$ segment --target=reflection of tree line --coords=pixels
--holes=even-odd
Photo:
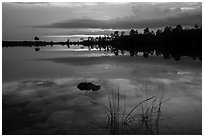
[[[139,31],[132,29],[127,36],[123,30],[119,35],[119,31],[115,31],[113,34],[102,37],[100,36],[95,38],[90,36],[86,41],[82,37],[80,41],[76,41],[72,42],[68,40],[65,42],[52,42],[40,41],[38,37],[33,38],[36,41],[3,41],[2,43],[3,47],[8,47],[19,46],[26,47],[24,46],[32,47],[34,46],[36,51],[40,51],[40,47],[50,45],[50,46],[57,45],[67,45],[69,49],[69,45],[79,45],[88,46],[90,50],[96,47],[100,49],[100,50],[104,49],[106,51],[110,51],[117,55],[120,53],[123,54],[126,52],[129,52],[130,56],[137,56],[138,52],[142,52],[144,57],[148,57],[149,55],[153,55],[162,56],[166,59],[173,58],[178,61],[182,56],[186,56],[191,57],[194,59],[199,58],[201,61],[202,57],[202,29],[195,25],[194,28],[188,29],[183,29],[181,25],[177,25],[175,28],[169,27],[165,27],[164,30],[157,30],[155,34],[155,32],[149,30],[149,28],[145,28],[143,33],[137,33]]]
[[[202,29],[195,25],[195,27],[191,29],[183,29],[181,25],[177,25],[175,28],[169,27],[165,27],[164,30],[157,30],[156,33],[155,33],[147,28],[145,28],[143,34],[139,33],[137,32],[139,31],[132,29],[127,36],[123,30],[119,35],[119,31],[116,31],[108,37],[104,37],[90,38],[88,40],[84,41],[85,45],[91,46],[96,45],[105,49],[108,50],[108,47],[110,47],[109,49],[117,55],[120,54],[118,53],[124,54],[125,50],[129,52],[130,56],[137,56],[138,52],[142,52],[144,57],[148,57],[149,55],[153,55],[162,56],[166,59],[170,58],[174,58],[177,62],[183,56],[193,57],[192,58],[194,59],[199,58],[201,61],[202,57]],[[112,46],[107,46],[110,45]]]

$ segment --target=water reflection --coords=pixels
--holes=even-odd
[[[113,91],[111,96],[108,97],[108,104],[107,106],[103,104],[93,101],[92,102],[92,103],[102,107],[104,110],[106,114],[107,123],[105,127],[104,128],[108,129],[110,134],[114,135],[115,134],[159,134],[159,121],[161,120],[165,120],[169,119],[169,117],[165,115],[161,114],[161,108],[163,103],[169,100],[170,99],[163,100],[163,91],[161,96],[158,100],[158,96],[156,96],[148,97],[146,94],[146,99],[143,100],[135,104],[135,106],[131,108],[131,109],[127,111],[126,108],[127,103],[125,99],[126,95],[125,94],[122,98],[121,96],[118,89],[117,95],[114,95]],[[123,100],[122,105],[121,104],[121,100],[122,102]]]
[[[106,101],[106,95],[111,94],[106,87],[98,92],[84,92],[77,89],[75,84],[73,84],[77,82],[74,77],[73,79],[63,79],[67,82],[64,85],[61,79],[57,79],[52,81],[44,80],[24,81],[16,83],[10,83],[4,84],[3,89],[3,124],[4,134],[104,134],[106,133],[104,128],[94,125],[97,124],[102,126],[101,123],[104,119],[105,115],[100,108],[95,106],[91,101]],[[96,121],[95,114],[100,116],[104,118],[97,119],[98,122],[94,124],[91,124],[91,121]],[[87,128],[96,129],[91,131]],[[81,81],[84,78],[80,78]],[[12,120],[12,123],[8,122]]]
[[[36,53],[37,52],[40,51],[40,48],[35,48]]]
[[[172,60],[167,61],[160,58],[154,57],[148,60],[140,56],[133,58],[126,56],[112,56],[112,54],[106,54],[95,50],[81,49],[77,46],[77,50],[70,49],[66,51],[67,47],[59,47],[53,46],[52,49],[47,47],[42,47],[38,53],[29,48],[13,48],[3,49],[3,87],[2,91],[3,121],[3,134],[112,134],[201,134],[202,106],[202,74],[201,67],[203,63],[186,59],[176,62]],[[161,110],[160,117],[158,124],[156,124],[156,115],[150,120],[146,120],[150,113],[146,106],[152,106],[153,98],[143,103],[134,111],[135,117],[134,118],[143,123],[142,126],[133,120],[128,131],[120,126],[118,131],[110,126],[110,119],[106,114],[103,109],[91,101],[105,105],[110,106],[109,100],[114,96],[114,104],[116,107],[119,90],[119,114],[124,114],[124,106],[126,106],[126,113],[130,112],[137,104],[144,100],[153,96],[158,96],[158,102],[161,97],[162,89],[164,92],[164,100],[170,98],[170,100],[162,104]],[[81,82],[92,82],[96,85],[101,85],[101,88],[96,92],[85,92],[78,89],[77,86]],[[112,122],[113,127],[118,127],[117,122]],[[109,127],[105,128],[109,120]],[[124,117],[121,115],[120,120]],[[15,65],[15,72],[13,69]]]
[[[193,99],[190,95],[186,95],[180,88],[176,88],[182,92],[180,96],[174,97],[169,94],[171,89],[169,89],[162,84],[161,86],[153,84],[150,87],[140,82],[133,84],[129,79],[104,79],[92,78],[74,77],[72,78],[68,78],[44,80],[38,80],[14,82],[3,83],[3,134],[184,134],[188,133],[193,134],[200,134],[199,129],[199,123],[201,119],[201,114],[200,110],[201,104],[201,100]],[[85,92],[78,89],[76,84],[82,81],[94,81],[95,84],[101,84],[101,89],[97,92]],[[179,119],[186,111],[191,115],[185,115],[185,119],[193,122],[187,127],[177,124],[183,122],[183,118]],[[185,104],[190,101],[187,99],[191,99],[195,103],[189,104],[186,108]],[[107,107],[108,109],[104,111],[103,105]],[[184,100],[181,100],[181,96],[183,96]],[[160,102],[165,102],[161,105],[160,107]],[[188,128],[188,132],[182,132],[186,130]],[[171,99],[166,102],[165,101],[169,98]]]

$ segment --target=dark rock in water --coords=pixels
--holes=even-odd
[[[88,82],[81,82],[83,83],[79,83],[77,87],[81,90],[87,90],[98,91],[99,90],[101,86],[97,85],[92,84],[94,83]]]
[[[84,82],[80,83],[79,83],[77,87],[81,90],[91,90],[91,88],[88,83]]]

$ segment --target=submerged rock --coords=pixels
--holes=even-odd
[[[94,85],[93,83],[89,82],[81,82],[83,83],[79,83],[77,87],[81,90],[88,90],[97,91],[102,87],[99,85]]]

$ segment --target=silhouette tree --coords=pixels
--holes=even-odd
[[[175,29],[181,31],[183,30],[181,25],[177,25]]]
[[[150,33],[149,28],[145,28],[144,30],[144,34],[149,33],[149,31]]]
[[[162,56],[166,59],[172,58],[177,61],[184,57],[190,57],[193,59],[199,58],[198,59],[202,60],[202,28],[196,25],[192,28],[184,29],[181,25],[177,25],[177,26],[173,28],[169,26],[166,27],[162,30],[158,29],[155,33],[148,28],[145,28],[143,33],[138,33],[138,31],[133,29],[130,30],[129,35],[125,35],[125,32],[123,31],[120,33],[116,31],[109,35],[102,37],[100,36],[95,38],[91,37],[88,37],[88,40],[80,39],[83,41],[71,42],[68,40],[64,42],[46,42],[40,41],[39,37],[34,37],[34,41],[27,42],[25,41],[21,42],[17,42],[3,41],[2,42],[3,47],[7,47],[11,45],[22,46],[31,46],[29,47],[35,46],[36,48],[47,45],[60,44],[64,45],[69,44],[73,44],[77,45],[81,44],[85,46],[89,46],[91,50],[95,45],[101,50],[110,51],[114,53],[115,55],[119,55],[119,53],[124,54],[125,52],[129,52],[130,56],[136,56],[140,52],[142,52],[144,57],[149,57],[150,55],[154,55],[154,52],[158,56]],[[38,49],[35,51],[39,51]]]
[[[120,36],[125,36],[125,32],[123,31],[122,31]]]
[[[114,34],[114,38],[118,38],[119,36],[119,31],[115,31]]]
[[[197,24],[193,27],[196,29],[198,29],[199,28]]]
[[[130,36],[133,36],[138,35],[138,31],[133,29],[131,29],[129,33]]]
[[[39,41],[40,40],[39,37],[35,36],[34,39],[35,41]]]

